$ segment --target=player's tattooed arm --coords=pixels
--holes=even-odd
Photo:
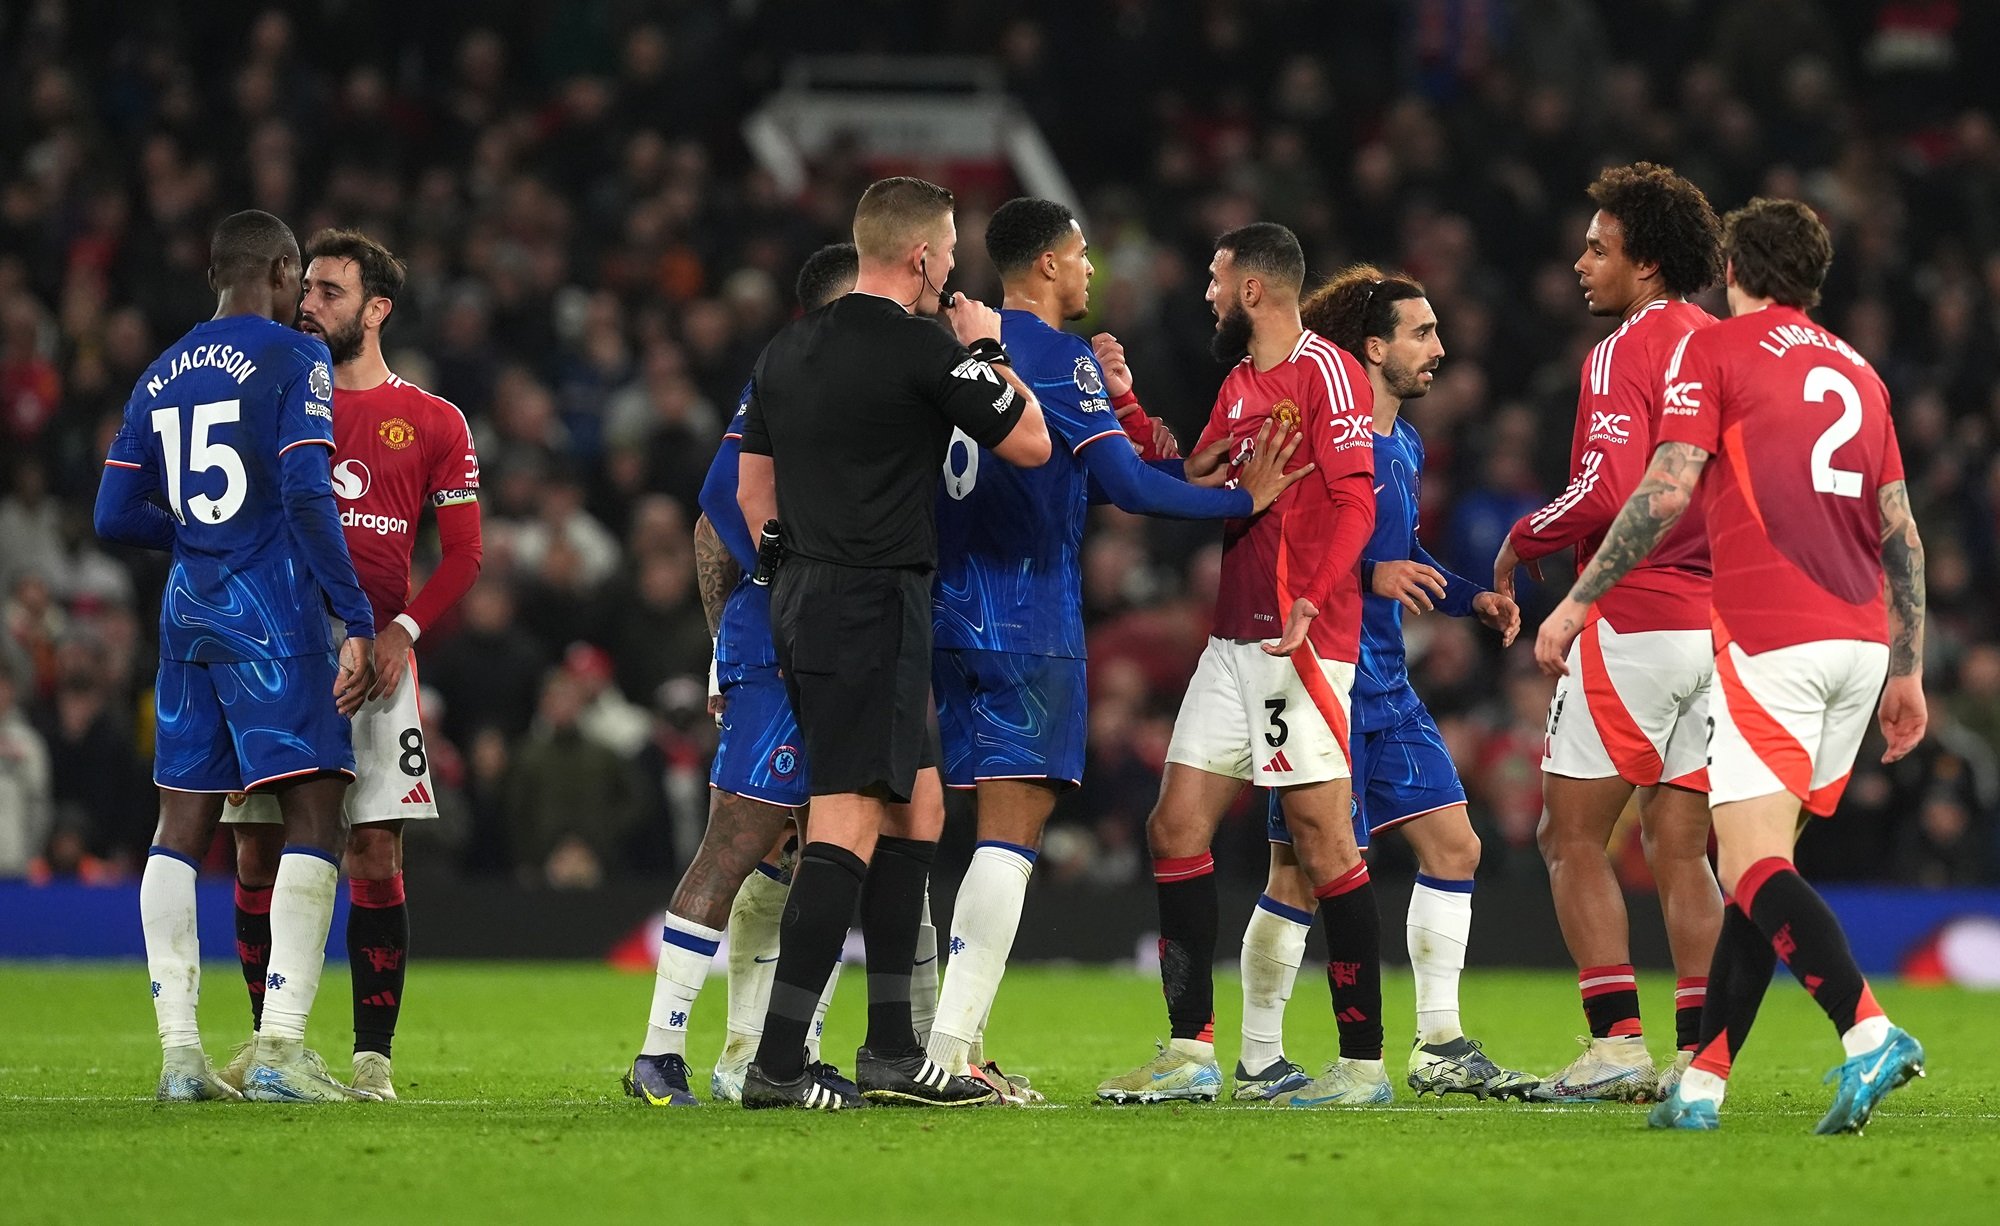
[[[1918,672],[1922,662],[1926,607],[1925,552],[1909,503],[1906,482],[1898,480],[1880,486],[1878,496],[1882,535],[1881,554],[1891,625],[1890,676],[1906,676]]]
[[[707,517],[703,515],[698,518],[693,537],[697,581],[702,608],[712,637],[719,634],[725,604],[742,571]]]
[[[1619,513],[1590,563],[1575,583],[1569,597],[1586,606],[1598,600],[1655,548],[1691,503],[1709,452],[1684,442],[1666,442],[1657,447],[1648,470]]]

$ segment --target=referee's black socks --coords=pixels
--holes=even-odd
[[[868,871],[867,866],[856,854],[833,843],[811,842],[801,852],[780,927],[779,952],[767,1015],[756,1058],[761,1071],[773,1081],[792,1081],[804,1072],[806,1038],[821,994],[838,959]]]
[[[867,953],[869,1006],[866,1048],[877,1054],[898,1054],[922,1050],[912,1024],[911,983],[926,886],[937,843],[885,835],[878,840],[861,899],[861,922]]]

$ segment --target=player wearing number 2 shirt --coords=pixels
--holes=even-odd
[[[1828,233],[1806,205],[1758,199],[1727,218],[1723,242],[1732,319],[1683,340],[1664,373],[1665,416],[1651,467],[1594,561],[1542,631],[1537,658],[1551,659],[1582,606],[1659,540],[1702,483],[1715,565],[1713,617],[1716,678],[1710,791],[1722,884],[1733,899],[1711,968],[1697,1056],[1678,1086],[1651,1115],[1656,1128],[1715,1129],[1732,1062],[1753,1023],[1775,962],[1782,959],[1833,1023],[1848,1058],[1826,1078],[1838,1087],[1818,1133],[1859,1132],[1886,1094],[1922,1072],[1922,1046],[1888,1021],[1855,963],[1838,920],[1790,862],[1800,809],[1825,817],[1836,807],[1878,693],[1889,762],[1914,748],[1926,725],[1921,675],[1923,604],[1922,549],[1909,507],[1884,384],[1860,353],[1807,317],[1832,259]]]
[[[301,327],[327,341],[334,362],[332,483],[349,552],[370,603],[377,635],[378,684],[352,720],[357,778],[344,803],[350,829],[343,865],[349,880],[348,942],[354,1015],[354,1085],[384,1098],[394,1098],[389,1062],[407,975],[409,919],[402,874],[402,821],[437,817],[412,643],[469,589],[481,568],[478,461],[466,422],[457,407],[395,376],[381,357],[380,335],[403,281],[403,265],[379,243],[355,231],[322,231],[308,245]],[[276,811],[269,801],[254,796],[225,815],[236,826],[238,951],[250,992],[253,1022],[261,1022],[259,992],[269,931],[264,925],[277,849]],[[425,507],[435,512],[442,556],[428,581],[412,600],[410,558]]]

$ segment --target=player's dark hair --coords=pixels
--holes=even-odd
[[[285,257],[298,258],[299,250],[295,235],[284,222],[270,213],[253,209],[232,214],[221,221],[211,233],[209,272],[212,283],[218,287],[230,286],[264,276],[274,262]]]
[[[1357,264],[1344,269],[1316,289],[1300,303],[1301,322],[1306,326],[1365,363],[1365,341],[1371,337],[1392,339],[1399,320],[1398,302],[1428,297],[1422,284],[1402,273],[1387,273],[1371,264]]]
[[[1698,293],[1716,283],[1721,276],[1720,229],[1715,212],[1699,188],[1670,169],[1647,161],[1603,170],[1587,191],[1600,210],[1619,221],[1625,253],[1636,263],[1657,263],[1664,284],[1671,293],[1684,296]]]
[[[838,243],[822,247],[806,260],[800,271],[795,286],[795,293],[803,311],[813,311],[851,291],[858,275],[858,253],[853,243]]]
[[[1007,201],[994,212],[988,223],[985,238],[986,250],[996,269],[1005,278],[1027,268],[1045,252],[1051,251],[1072,233],[1074,215],[1069,208],[1056,201],[1023,197]]]
[[[1281,224],[1269,222],[1255,222],[1225,233],[1216,239],[1215,251],[1230,251],[1234,264],[1244,272],[1256,275],[1277,286],[1288,288],[1295,293],[1303,288],[1306,267],[1303,249],[1293,232]]]
[[[911,245],[927,236],[943,217],[951,212],[954,202],[953,193],[938,185],[910,176],[896,176],[876,181],[867,188],[858,204],[854,221],[854,242],[862,258],[887,261],[897,259]]]
[[[406,281],[407,266],[379,242],[355,229],[323,229],[312,236],[305,250],[306,261],[322,258],[349,260],[357,266],[363,295],[367,298],[383,298],[394,301]]]
[[[1808,206],[1796,200],[1759,198],[1725,216],[1721,249],[1738,287],[1748,294],[1802,310],[1816,306],[1834,255],[1829,231]]]

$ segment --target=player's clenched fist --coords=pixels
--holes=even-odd
[[[1113,398],[1121,397],[1132,390],[1134,380],[1128,364],[1122,344],[1114,335],[1107,332],[1094,335],[1091,339],[1092,350],[1103,372],[1106,392]]]

